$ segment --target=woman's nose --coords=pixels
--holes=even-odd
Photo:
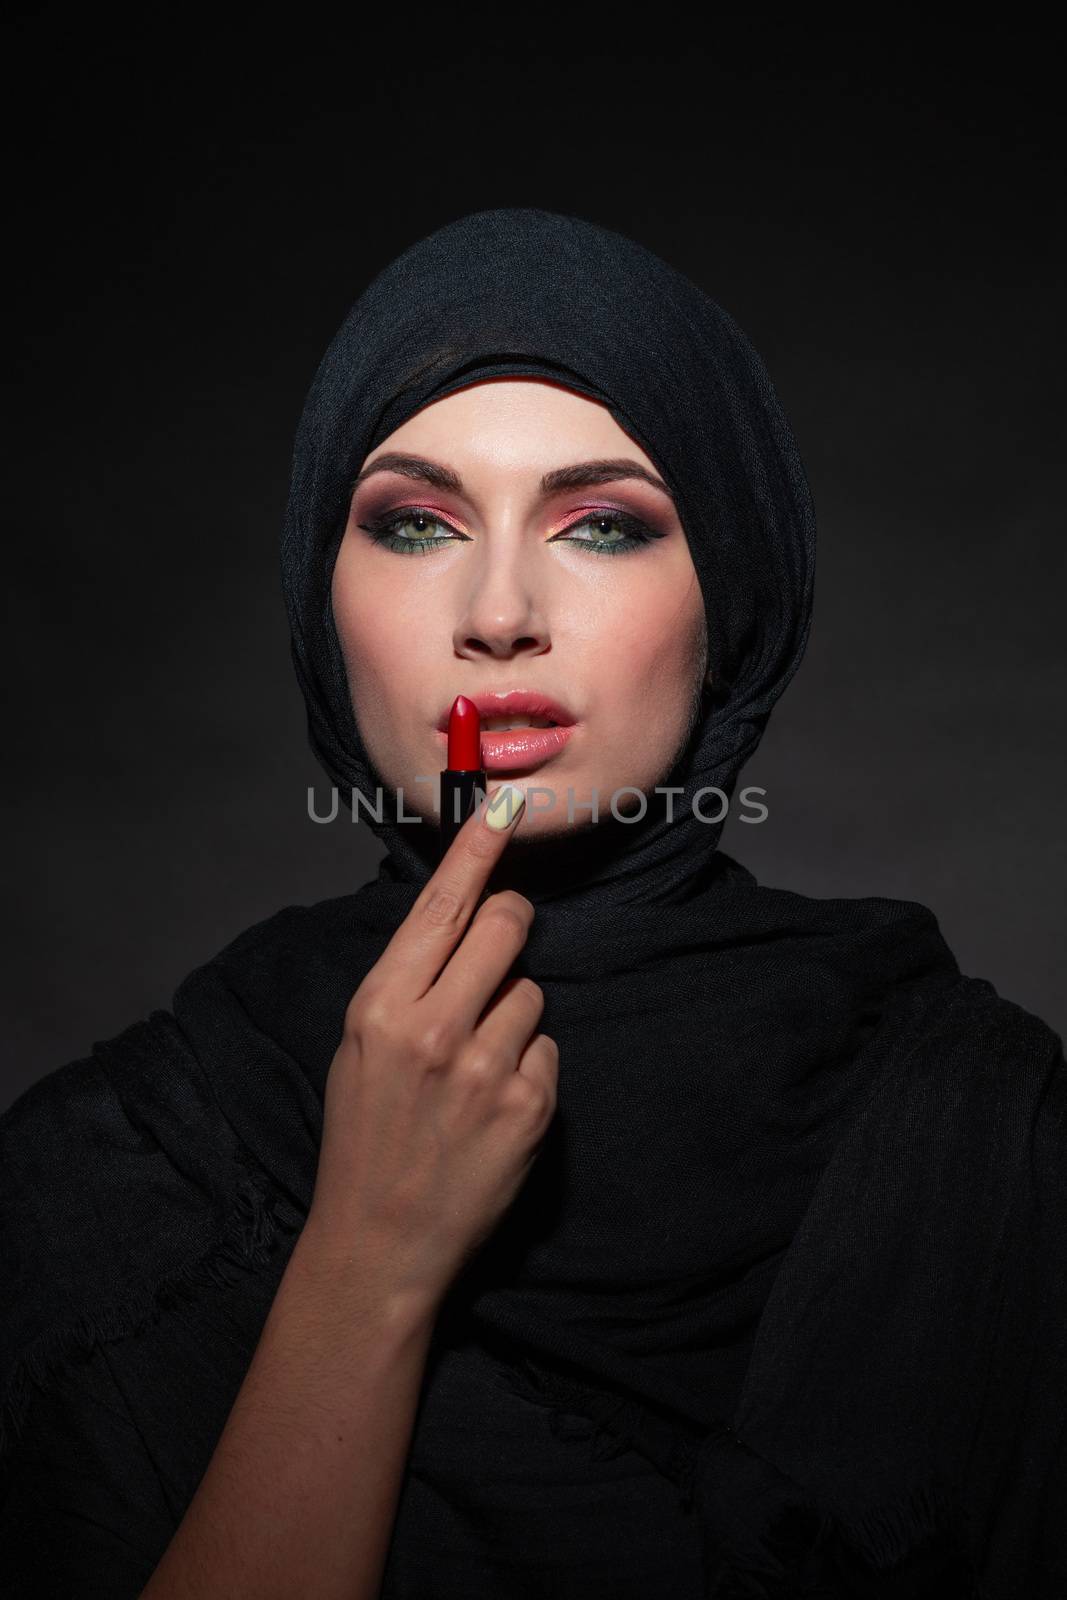
[[[536,654],[548,648],[550,636],[543,608],[533,592],[533,586],[520,561],[502,559],[490,562],[470,593],[454,630],[454,647],[458,655],[489,654],[506,658],[517,653]]]

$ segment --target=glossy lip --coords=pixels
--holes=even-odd
[[[483,769],[487,772],[511,772],[534,769],[559,754],[565,747],[577,726],[573,714],[559,702],[539,691],[514,689],[509,691],[475,693],[465,696],[475,704],[482,719],[494,717],[531,717],[550,718],[560,725],[549,729],[535,729],[480,731],[480,748]],[[439,720],[436,735],[447,756],[447,724],[453,701],[449,700]]]
[[[524,716],[549,718],[567,729],[575,724],[576,719],[564,705],[541,692],[515,689],[510,691],[464,694],[475,704],[482,719],[510,716]],[[455,696],[443,708],[436,725],[438,732],[446,733],[451,709]],[[496,739],[506,737],[501,733],[483,733],[481,737]],[[554,732],[559,730],[530,730],[536,732]]]
[[[510,731],[482,731],[480,738],[482,768],[487,772],[513,772],[537,767],[558,754],[564,749],[575,730],[575,724],[548,729],[526,729]],[[434,734],[442,749],[442,760],[447,760],[447,732],[437,729]]]

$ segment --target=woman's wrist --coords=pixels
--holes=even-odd
[[[432,1332],[445,1292],[404,1282],[393,1266],[394,1254],[386,1242],[365,1237],[355,1242],[342,1236],[311,1210],[294,1249],[289,1270],[300,1276],[312,1298],[326,1310],[334,1308],[346,1318],[376,1321],[384,1332],[418,1336]]]

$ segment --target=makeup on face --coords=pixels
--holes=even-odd
[[[629,458],[624,457],[575,463],[542,474],[539,485],[542,502],[557,508],[546,543],[563,542],[597,555],[627,554],[645,549],[667,535],[668,528],[661,525],[665,503],[674,506],[670,491],[654,473]],[[463,483],[453,468],[418,455],[390,451],[373,461],[356,480],[352,511],[360,501],[354,524],[379,548],[403,554],[422,554],[470,542],[463,507],[469,505]],[[394,474],[426,484],[441,499],[421,498],[417,504],[401,498],[388,481]],[[605,522],[616,526],[614,538],[579,538],[579,531]],[[420,522],[440,531],[413,538],[399,531]],[[582,492],[597,492],[593,501],[573,503]],[[371,483],[370,491],[359,489],[368,479]],[[617,483],[627,484],[620,494],[614,487]],[[450,509],[453,495],[460,510]],[[379,486],[375,481],[380,474],[386,481]]]

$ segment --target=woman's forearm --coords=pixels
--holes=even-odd
[[[291,1600],[294,1595],[312,1595],[318,1600],[369,1600],[378,1595],[437,1309],[393,1293],[381,1254],[366,1250],[340,1258],[308,1224],[294,1247],[252,1360],[210,1462],[181,1523],[141,1598],[147,1600]]]

